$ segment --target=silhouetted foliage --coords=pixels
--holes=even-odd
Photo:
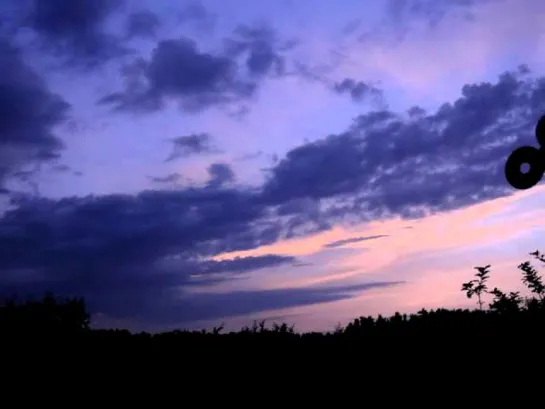
[[[489,270],[491,266],[488,265],[484,267],[474,267],[478,272],[474,275],[478,278],[462,284],[462,291],[465,291],[468,298],[472,298],[473,295],[477,295],[479,308],[482,310],[483,305],[482,296],[484,293],[488,292],[488,288],[486,284],[489,278]]]
[[[542,278],[531,264],[527,261],[519,265],[519,269],[523,271],[523,281],[526,286],[530,289],[532,293],[536,294],[540,300],[543,300],[545,293],[545,286],[543,283]],[[541,261],[545,263],[544,257],[537,251],[529,254]]]
[[[52,336],[71,340],[70,346],[60,342],[68,350],[74,350],[78,340],[84,342],[87,359],[100,355],[116,361],[138,359],[145,361],[161,358],[190,360],[193,356],[212,360],[231,359],[267,360],[273,363],[282,356],[313,361],[318,355],[324,359],[354,359],[356,353],[368,360],[385,354],[396,359],[417,359],[420,355],[440,348],[448,352],[442,359],[464,360],[468,358],[461,351],[481,350],[490,345],[509,345],[509,351],[522,351],[529,346],[545,341],[545,290],[542,278],[529,261],[518,266],[529,294],[525,297],[518,292],[505,292],[495,287],[490,291],[487,286],[491,276],[491,266],[475,267],[475,278],[461,286],[468,298],[477,297],[477,309],[423,309],[415,314],[395,314],[390,317],[358,317],[343,327],[339,325],[334,331],[322,333],[300,333],[286,323],[267,325],[265,321],[257,322],[236,332],[224,332],[224,326],[215,327],[210,331],[172,331],[155,334],[145,333],[132,333],[126,330],[99,330],[90,328],[90,317],[83,299],[59,299],[48,293],[42,300],[18,302],[14,299],[8,300],[0,307],[0,327],[2,339],[15,340],[22,345],[21,339],[28,338],[38,342]],[[543,255],[537,251],[530,254],[537,260],[545,264]],[[487,298],[490,304],[485,309]]]
[[[28,300],[25,302],[19,302],[14,298],[6,300],[0,308],[0,327],[4,336],[17,335],[57,335],[80,334],[90,329],[90,315],[87,310],[85,300],[76,298],[62,300],[48,292],[41,300]]]

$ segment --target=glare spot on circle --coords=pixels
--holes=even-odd
[[[529,172],[530,170],[530,165],[527,163],[523,163],[520,168],[521,172],[525,174]]]

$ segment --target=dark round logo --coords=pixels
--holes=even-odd
[[[525,146],[515,149],[509,156],[505,165],[505,175],[508,182],[511,186],[517,189],[523,190],[531,188],[538,184],[542,178],[545,171],[545,114],[539,120],[535,128],[535,135],[539,145],[539,149],[531,146]],[[524,165],[527,169],[522,169]]]

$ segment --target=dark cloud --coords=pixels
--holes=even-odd
[[[281,42],[273,28],[264,25],[250,26],[243,25],[237,28],[218,50],[211,52],[201,49],[194,40],[187,38],[166,39],[158,42],[149,59],[140,58],[134,61],[129,71],[123,69],[122,74],[125,79],[125,85],[122,90],[111,93],[100,99],[99,103],[111,105],[117,110],[145,112],[153,112],[162,108],[165,103],[173,101],[178,103],[181,109],[190,113],[198,112],[213,107],[234,107],[236,112],[243,114],[249,110],[245,104],[255,95],[261,83],[265,78],[282,76],[285,72],[285,53],[293,47],[292,42]]]
[[[251,248],[257,243],[273,242],[276,238],[266,231],[272,226],[266,221],[258,222],[266,207],[258,203],[254,193],[232,189],[189,188],[177,191],[145,191],[135,196],[127,195],[113,195],[94,197],[68,198],[57,201],[48,199],[22,200],[17,208],[5,214],[0,222],[2,244],[0,249],[3,268],[38,268],[49,266],[54,269],[68,267],[74,263],[110,265],[124,264],[129,260],[141,265],[174,254],[183,253],[184,257],[210,256],[223,251],[241,250]],[[27,245],[32,245],[32,255],[27,255]]]
[[[350,132],[345,134],[336,135],[300,146],[288,152],[285,158],[281,160],[271,171],[272,176],[264,186],[265,196],[272,202],[284,203],[294,199],[303,198],[318,199],[357,191],[361,180],[366,176],[362,172],[362,164],[366,159],[366,153],[362,146],[362,141]]]
[[[161,22],[158,16],[150,10],[139,10],[131,13],[127,16],[126,27],[126,33],[129,38],[137,37],[144,38],[154,38],[161,25]]]
[[[312,263],[298,262],[294,262],[296,263],[292,264],[293,267],[303,267],[315,265]]]
[[[488,3],[503,0],[389,0],[387,4],[388,13],[394,24],[398,25],[398,27],[406,27],[413,22],[425,20],[431,28],[435,27],[448,15],[456,15],[465,18],[472,18],[474,6],[481,6]]]
[[[210,260],[202,262],[198,265],[198,271],[194,274],[207,274],[229,272],[241,273],[256,270],[288,263],[293,263],[297,260],[293,257],[289,256],[270,255],[243,257],[237,257],[233,259],[223,260]]]
[[[28,172],[35,168],[40,163],[58,159],[60,150],[64,147],[63,143],[55,133],[56,127],[66,122],[69,106],[60,96],[51,92],[41,77],[25,64],[19,51],[10,45],[0,40],[0,105],[0,185],[4,184],[7,178],[21,172]]]
[[[182,191],[144,192],[136,196],[120,195],[55,200],[22,198],[17,207],[5,213],[0,221],[0,278],[4,295],[14,292],[35,293],[48,289],[62,295],[79,294],[86,297],[95,312],[99,311],[111,314],[135,314],[156,302],[183,293],[183,289],[190,285],[209,283],[211,280],[193,279],[191,275],[202,275],[245,271],[289,261],[293,258],[274,255],[222,261],[206,260],[210,256],[225,251],[249,248],[258,243],[269,243],[277,239],[278,235],[266,221],[259,222],[263,208],[256,204],[252,194],[231,190],[187,189]]]
[[[239,291],[217,294],[212,293],[189,296],[180,300],[180,304],[172,310],[165,311],[161,314],[157,313],[153,316],[168,317],[172,321],[182,323],[200,320],[214,319],[256,313],[260,312],[300,306],[332,302],[351,298],[363,291],[378,288],[403,284],[399,282],[378,282],[356,285],[311,287],[248,291]]]
[[[355,237],[336,241],[328,243],[322,247],[327,248],[335,248],[343,246],[347,244],[355,243],[365,241],[374,240],[379,238],[388,237],[388,235],[372,235],[374,236],[369,236]]]
[[[59,165],[54,165],[52,168],[52,170],[56,172],[63,173],[68,172],[72,170],[68,165],[62,164],[57,164]]]
[[[213,163],[208,168],[208,172],[210,176],[210,179],[207,185],[212,188],[218,188],[222,187],[226,184],[235,181],[235,175],[233,171],[229,165],[221,163]]]
[[[382,91],[372,85],[359,81],[350,78],[346,78],[341,81],[334,84],[333,90],[340,94],[349,94],[349,95],[353,101],[358,102],[365,100],[363,99],[382,97]]]
[[[529,78],[527,66],[518,70],[502,74],[497,82],[467,85],[462,88],[462,96],[452,103],[446,103],[433,113],[426,113],[421,109],[412,109],[407,115],[386,111],[376,111],[358,117],[347,131],[293,149],[276,165],[264,187],[265,198],[272,203],[283,203],[296,199],[310,198],[316,201],[333,198],[339,199],[325,211],[329,217],[357,214],[365,218],[387,217],[393,215],[408,217],[419,217],[429,212],[448,210],[509,194],[513,191],[505,180],[503,169],[506,159],[514,147],[533,143],[533,126],[545,109],[545,78]]]
[[[40,49],[58,58],[67,66],[88,69],[92,69],[114,59],[135,54],[137,50],[130,44],[133,38],[155,38],[163,20],[151,9],[135,9],[129,0],[6,0],[0,8],[0,29],[14,35],[20,33],[22,28],[30,30]],[[170,12],[170,16],[178,17],[176,23],[190,23],[203,32],[211,32],[216,18],[204,8],[199,1],[187,1],[182,4],[175,4]]]
[[[234,160],[241,161],[247,161],[256,159],[264,155],[264,152],[260,150],[255,152],[241,155]]]
[[[194,294],[190,291],[191,286],[208,284],[231,278],[236,274],[297,261],[291,256],[269,255],[221,260],[205,259],[224,250],[246,249],[278,240],[278,233],[270,232],[273,227],[265,220],[260,221],[261,209],[251,195],[236,191],[223,191],[200,189],[189,189],[176,192],[147,192],[134,196],[116,195],[97,197],[63,199],[58,201],[43,199],[23,199],[16,209],[7,212],[0,221],[0,247],[2,295],[18,293],[39,295],[42,291],[51,290],[60,295],[78,294],[87,298],[92,311],[120,318],[133,317],[151,321],[162,320],[190,321],[200,318],[221,316],[344,298],[358,288],[314,289],[298,289],[224,295]]]
[[[203,133],[199,133],[197,134],[193,134],[177,137],[172,139],[173,149],[170,155],[166,159],[167,162],[180,158],[194,155],[217,152],[217,149],[213,146],[211,134]]]
[[[269,311],[273,314],[277,310],[287,308],[339,301],[353,297],[361,292],[375,288],[383,288],[403,284],[402,282],[377,282],[364,284],[345,286],[318,286],[264,290],[190,294],[180,297],[174,303],[160,304],[154,304],[152,309],[143,310],[139,320],[124,320],[121,326],[135,332],[144,331],[164,331],[165,327],[175,328],[182,326],[195,327],[194,321],[207,320],[218,320],[230,317],[254,314]],[[119,325],[120,316],[114,317],[99,313],[93,321],[95,326],[109,328]],[[273,315],[267,319],[273,321],[281,318]],[[127,314],[125,318],[133,318]]]
[[[183,24],[187,24],[190,23],[202,32],[209,32],[213,30],[216,22],[216,15],[208,11],[200,1],[187,1],[181,8],[178,14],[178,21]]]
[[[214,54],[199,50],[195,41],[187,38],[161,40],[153,51],[149,60],[140,59],[129,77],[126,73],[127,84],[124,90],[110,94],[100,100],[101,104],[112,104],[117,110],[155,111],[161,108],[166,102],[171,100],[179,103],[181,108],[190,112],[194,112],[213,106],[228,104],[249,98],[255,93],[256,83],[248,80],[241,76],[236,61],[227,56]]]
[[[34,31],[46,49],[65,59],[67,63],[93,67],[118,56],[126,54],[128,50],[121,39],[108,32],[106,26],[109,20],[124,4],[124,0],[33,0],[28,3],[28,8],[23,7],[23,24]]]
[[[250,26],[242,25],[237,27],[232,37],[226,40],[226,45],[229,55],[235,56],[243,59],[245,67],[250,75],[254,77],[261,77],[266,75],[281,76],[285,74],[286,64],[284,53],[293,47],[293,43],[289,41],[285,42],[281,42],[276,33],[270,26],[264,25]]]
[[[151,177],[150,178],[152,182],[157,183],[164,183],[169,184],[178,182],[182,179],[182,175],[178,173],[172,173],[165,176]]]

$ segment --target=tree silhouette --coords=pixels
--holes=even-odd
[[[90,315],[87,310],[85,301],[81,298],[63,299],[57,298],[51,293],[46,293],[41,300],[28,300],[24,303],[18,302],[13,298],[6,300],[0,310],[0,328],[7,333],[12,334],[39,333],[52,335],[61,334],[74,334],[89,330],[90,324]]]
[[[474,294],[477,296],[478,300],[479,309],[482,310],[484,302],[483,303],[482,298],[483,294],[487,293],[488,289],[486,283],[489,278],[489,270],[491,266],[489,265],[483,267],[474,267],[478,272],[474,275],[478,278],[462,284],[462,291],[465,291],[468,298],[472,298]]]
[[[495,311],[503,314],[508,313],[514,313],[520,311],[523,300],[519,292],[511,292],[508,294],[503,293],[502,291],[495,287],[490,293],[495,297],[489,307],[493,311]]]
[[[540,300],[543,300],[545,293],[545,286],[541,277],[529,261],[527,261],[517,266],[523,273],[523,282],[530,290],[530,291],[538,296]],[[529,254],[541,261],[545,263],[543,256],[537,251]]]
[[[78,362],[90,362],[102,356],[98,351],[104,351],[109,360],[118,362],[122,359],[153,361],[180,359],[188,366],[187,356],[206,357],[216,367],[220,361],[230,359],[239,366],[253,368],[257,365],[267,366],[263,360],[264,353],[272,365],[280,367],[279,360],[289,356],[293,361],[307,356],[309,361],[331,357],[337,360],[364,356],[367,362],[376,357],[395,356],[398,361],[407,357],[420,357],[433,351],[443,351],[433,359],[444,364],[459,351],[460,362],[475,354],[475,348],[479,348],[481,355],[491,345],[503,345],[502,354],[517,353],[545,341],[545,308],[543,279],[529,261],[518,266],[528,293],[508,292],[495,287],[489,292],[488,285],[491,274],[491,265],[475,268],[474,279],[462,284],[462,289],[468,298],[477,297],[477,309],[422,309],[414,314],[402,314],[398,312],[391,316],[361,316],[328,332],[314,332],[302,333],[286,323],[273,323],[269,326],[263,320],[239,331],[224,332],[224,325],[208,330],[193,331],[179,330],[154,334],[115,329],[107,330],[93,329],[84,299],[62,299],[47,293],[41,300],[17,302],[15,298],[7,300],[0,307],[0,342],[11,339],[12,348],[22,348],[32,340],[42,354],[52,354],[52,345],[58,345],[54,357],[79,351]],[[529,254],[541,262],[545,262],[542,254],[537,251]],[[530,352],[532,362],[541,357],[539,353]],[[491,295],[491,301],[485,309],[485,294]],[[242,358],[248,359],[247,365],[239,363]]]

